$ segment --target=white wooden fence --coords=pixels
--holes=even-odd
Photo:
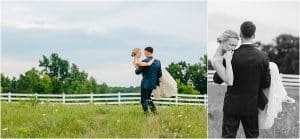
[[[282,74],[280,74],[282,79],[282,81],[284,85],[284,86],[289,87],[300,87],[300,75],[283,74]],[[215,72],[215,70],[208,70],[207,74],[208,72],[207,77],[208,83],[213,83],[213,76]]]
[[[90,103],[99,104],[136,104],[140,103],[140,93],[119,93],[97,94],[33,94],[13,93],[1,93],[1,101],[11,102],[24,101],[30,101],[37,100],[40,102],[51,102],[67,104],[86,104]],[[197,95],[181,94],[177,94],[177,95],[170,98],[151,98],[153,99],[155,104],[168,105],[202,105],[206,107],[207,105],[207,95]]]

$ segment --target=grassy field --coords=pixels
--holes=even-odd
[[[2,103],[1,116],[1,137],[62,137],[84,137],[89,138],[96,137],[100,138],[109,137],[129,137],[133,138],[138,137],[149,137],[153,138],[166,137],[164,138],[182,137],[186,138],[191,137],[203,138],[207,137],[207,115],[206,108],[199,106],[158,106],[159,114],[146,117],[142,112],[141,105],[95,105],[91,104],[85,105],[73,105],[51,104],[40,104],[33,106],[29,103],[24,103]]]
[[[279,118],[275,120],[275,123],[271,129],[265,130],[260,130],[260,137],[263,138],[284,138],[288,137],[293,138],[298,138],[299,136],[299,89],[297,88],[287,88],[287,90],[288,94],[296,100],[296,104],[284,104],[283,106],[283,110],[284,111],[279,114]],[[224,95],[226,90],[226,86],[210,84],[208,86],[208,93],[209,91],[208,98],[208,114],[209,112],[208,121],[208,129],[209,131],[208,136],[211,137],[221,137],[222,124],[222,120],[223,112],[222,113]],[[243,137],[245,137],[244,134],[241,124],[240,123],[240,128],[238,133],[237,136],[238,138]]]

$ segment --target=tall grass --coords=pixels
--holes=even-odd
[[[48,103],[44,104],[33,105],[23,102],[25,103],[2,103],[1,116],[1,137],[84,137],[88,138],[96,137],[100,138],[109,137],[125,137],[129,138],[142,137],[149,137],[154,138],[165,137],[167,138],[180,137],[189,138],[187,137],[207,138],[207,115],[206,108],[198,106],[158,106],[159,114],[146,117],[143,113],[140,105],[95,105],[91,104],[85,105],[72,105],[52,104]]]
[[[277,119],[275,119],[275,122],[272,128],[267,130],[260,130],[259,133],[260,133],[259,137],[262,138],[299,138],[299,89],[297,88],[287,88],[288,95],[295,99],[297,103],[293,104],[289,104],[283,103],[283,110],[279,115]],[[209,96],[208,99],[208,128],[209,126],[208,131],[209,131],[208,135],[209,137],[220,138],[221,136],[222,129],[223,103],[224,96],[226,89],[226,87],[221,85],[215,85],[209,84],[208,87]],[[237,136],[239,138],[244,138],[245,137],[242,126],[240,123],[240,127]]]

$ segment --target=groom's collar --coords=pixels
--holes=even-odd
[[[254,48],[253,44],[254,46],[254,43],[243,43],[240,45],[240,49],[242,47],[250,47],[248,46],[252,47],[253,46]]]
[[[241,45],[246,45],[253,44],[255,43],[249,42],[244,42],[246,43],[242,43]]]

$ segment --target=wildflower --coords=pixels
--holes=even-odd
[[[46,114],[43,114],[43,116],[46,116]]]
[[[177,135],[177,133],[173,133],[173,137],[174,139]]]
[[[188,125],[188,128],[192,127],[190,126],[192,125]]]
[[[1,130],[6,131],[8,130],[8,128],[4,128]]]

